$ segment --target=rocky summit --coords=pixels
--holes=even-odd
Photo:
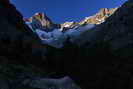
[[[64,46],[60,48],[53,47],[47,44],[43,44],[38,35],[23,21],[23,17],[19,11],[17,11],[15,6],[11,4],[9,0],[0,0],[0,12],[2,12],[0,15],[0,88],[3,89],[133,89],[133,77],[132,73],[133,67],[133,54],[132,56],[133,50],[133,22],[132,24],[133,18],[133,0],[129,0],[116,10],[113,10],[113,14],[109,16],[106,20],[101,23],[97,25],[93,26],[89,24],[80,25],[74,29],[68,29],[73,31],[77,34],[83,30],[85,30],[79,35],[74,39],[73,44],[70,38],[72,37],[68,36],[67,40],[63,41]],[[37,25],[34,30],[41,29],[51,30],[51,25],[48,25],[44,22],[41,20],[44,18],[46,19],[45,15],[38,14],[37,12],[37,16],[35,20],[38,21]],[[69,23],[65,23],[63,27],[69,27],[69,26],[73,28],[73,22]],[[53,33],[59,33],[60,31],[55,30],[52,34],[46,34],[54,38],[55,35]],[[63,39],[51,39],[56,42]],[[108,9],[100,10],[105,11],[108,13]],[[48,23],[50,24],[52,21],[48,20]],[[75,43],[83,43],[79,45]],[[45,41],[46,37],[42,40]],[[106,16],[105,15],[100,16]]]
[[[32,23],[32,27],[35,31],[35,29],[40,29],[44,30],[48,32],[53,30],[53,29],[61,27],[59,26],[61,25],[55,24],[48,18],[48,16],[44,13],[35,13],[34,15],[27,19],[25,19],[25,21],[30,22]]]
[[[92,16],[87,17],[83,20],[79,23],[81,24],[100,24],[104,22],[105,22],[105,20],[113,14],[115,13],[115,11],[119,8],[103,8],[101,9],[100,10],[100,11],[94,15]]]

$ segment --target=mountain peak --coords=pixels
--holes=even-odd
[[[36,12],[38,13],[36,13],[32,16],[30,18],[26,19],[26,21],[31,23],[33,24],[31,24],[33,29],[35,30],[36,29],[40,29],[44,30],[48,32],[54,29],[55,28],[59,27],[55,25],[57,24],[54,24],[50,18],[45,14],[47,13]]]
[[[81,24],[100,24],[104,22],[108,17],[115,13],[115,11],[119,8],[101,8],[99,11],[99,12],[92,16],[88,17],[87,17],[83,20],[79,23]]]
[[[34,30],[39,29],[43,30],[47,32],[49,32],[55,29],[60,29],[60,31],[65,31],[69,29],[76,28],[74,27],[80,26],[86,24],[100,24],[102,23],[118,9],[119,8],[110,8],[112,9],[108,8],[101,8],[95,15],[87,17],[86,18],[79,22],[68,22],[68,21],[64,23],[60,24],[56,24],[48,17],[46,13],[38,12],[34,14],[34,15],[27,19],[26,18],[26,22],[30,22],[32,27]]]
[[[46,14],[47,13],[38,12],[33,15],[34,16],[35,16],[41,19],[45,19],[43,18],[48,19],[50,20]]]

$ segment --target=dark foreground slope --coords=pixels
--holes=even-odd
[[[73,44],[66,42],[65,48],[59,49],[54,48],[44,45],[42,45],[34,33],[30,32],[30,29],[24,24],[23,19],[19,12],[14,9],[16,8],[7,1],[9,0],[0,0],[0,12],[2,12],[0,15],[0,88],[5,89],[35,89],[37,88],[29,87],[28,83],[31,81],[24,81],[28,79],[34,80],[38,77],[56,77],[69,76],[75,81],[84,89],[133,89],[132,81],[133,83],[133,77],[132,73],[133,67],[133,58],[132,54],[133,50],[133,38],[132,40],[133,34],[132,30],[133,28],[133,1],[129,0],[116,11],[115,14],[108,18],[106,22],[103,23],[94,28],[94,33],[95,33],[92,37],[93,40],[89,40],[85,44],[80,46],[80,47]],[[83,38],[89,37],[90,32],[83,33]]]
[[[39,72],[42,76],[45,71],[44,69],[40,72],[41,69],[40,67],[38,70],[35,66],[39,65],[39,67],[41,62],[42,64],[42,59],[46,59],[44,57],[43,49],[45,49],[41,44],[37,36],[33,33],[31,31],[25,23],[24,24],[23,18],[21,15],[12,4],[10,4],[8,0],[0,0],[0,40],[0,88],[3,89],[23,89],[21,88],[27,89],[23,87],[25,86],[19,86],[21,85],[23,80],[25,80],[25,78],[28,78],[39,74]],[[34,64],[34,67],[33,65]]]
[[[1,0],[0,3],[0,13],[1,11],[0,18],[0,57],[3,57],[0,59],[6,58],[4,59],[16,60],[14,59],[21,60],[32,60],[39,57],[40,60],[43,56],[40,55],[42,54],[41,52],[37,54],[41,54],[37,56],[35,52],[40,52],[38,51],[42,50],[40,41],[39,40],[37,36],[33,33],[32,32],[25,23],[24,24],[23,18],[20,13],[16,10],[15,6],[11,5],[8,1],[9,0]]]

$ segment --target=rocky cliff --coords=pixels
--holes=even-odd
[[[87,17],[82,21],[78,24],[101,24],[102,23],[109,17],[113,14],[115,13],[115,11],[119,8],[104,8],[100,9],[100,11],[94,15],[89,17]]]
[[[24,20],[31,23],[33,24],[31,24],[33,29],[35,30],[36,29],[41,29],[48,32],[52,31],[54,29],[60,28],[60,25],[58,24],[53,23],[48,16],[44,13],[34,13],[36,14],[27,19]]]

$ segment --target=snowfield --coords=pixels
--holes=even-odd
[[[75,42],[73,41],[81,36],[79,35],[82,34],[84,32],[89,30],[95,26],[93,24],[89,24],[82,26],[77,27],[72,29],[70,29],[65,32],[61,32],[60,29],[54,29],[53,31],[49,32],[43,31],[42,29],[38,29],[34,30],[31,25],[31,23],[27,22],[26,23],[29,27],[29,29],[30,27],[32,31],[36,33],[41,40],[43,44],[46,44],[53,47],[58,48],[62,48],[64,45],[64,43],[67,39],[69,37],[71,42]]]

